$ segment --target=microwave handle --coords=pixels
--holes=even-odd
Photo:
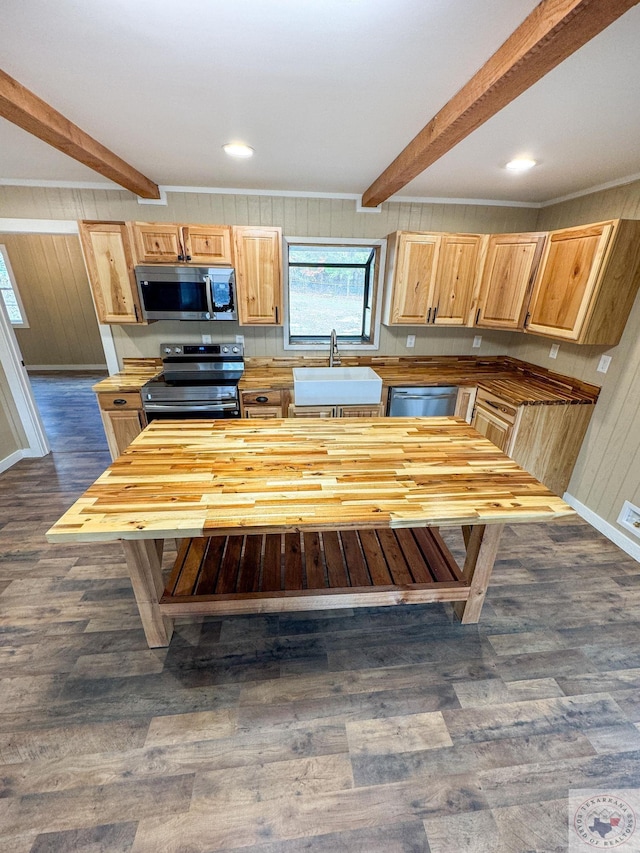
[[[212,318],[214,314],[213,297],[213,289],[210,275],[206,275],[204,278],[206,285],[206,296],[209,318]]]

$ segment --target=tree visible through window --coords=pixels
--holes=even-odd
[[[292,344],[328,340],[332,329],[336,330],[338,337],[353,343],[369,343],[372,338],[372,308],[375,298],[378,250],[376,246],[358,245],[289,244],[289,337]]]
[[[15,286],[7,259],[5,246],[0,246],[0,292],[7,310],[8,317],[12,325],[17,326],[27,326],[25,314]]]

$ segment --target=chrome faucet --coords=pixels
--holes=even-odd
[[[336,330],[332,328],[330,338],[330,345],[329,366],[332,367],[335,365],[340,365],[341,361],[340,354],[338,349],[337,338]]]

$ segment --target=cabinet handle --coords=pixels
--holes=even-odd
[[[134,304],[133,309],[134,307],[134,311],[136,322],[139,322],[138,309],[137,305]]]
[[[127,399],[117,398],[113,400],[113,404],[119,406],[123,406],[127,404]]]
[[[439,306],[437,304],[436,307],[434,309],[432,321],[432,323],[435,323],[438,311]]]
[[[256,402],[260,403],[264,403],[268,402],[268,397],[263,395],[256,397]]]
[[[530,312],[527,312],[525,318],[524,324],[524,328],[526,329],[530,320]]]
[[[431,311],[432,311],[431,307],[429,307],[427,315],[426,323],[429,324],[431,321]]]
[[[277,306],[275,306],[275,323],[278,324],[279,320],[279,307]]]
[[[190,262],[192,259],[193,258],[189,255],[186,255],[185,257],[185,261]]]
[[[479,321],[481,313],[481,309],[479,308],[478,307],[475,320],[475,324],[477,325]]]
[[[184,256],[181,254],[179,254],[177,258],[178,261],[184,261]]]

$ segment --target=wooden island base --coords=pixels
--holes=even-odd
[[[436,528],[408,528],[217,536],[184,539],[157,608],[166,625],[171,617],[265,613],[451,601],[462,623],[476,623],[479,618],[503,525],[462,527],[468,554],[461,569]]]

